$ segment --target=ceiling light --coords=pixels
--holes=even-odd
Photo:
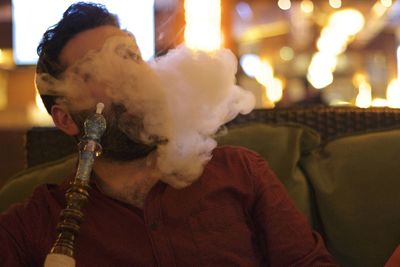
[[[186,45],[191,49],[207,51],[212,51],[220,48],[222,43],[221,28],[221,0],[205,0],[201,1],[193,0],[185,0],[184,4],[185,16],[185,23],[186,23],[184,35]]]
[[[247,76],[251,77],[255,77],[261,64],[261,61],[258,55],[252,54],[246,54],[240,57],[240,64],[243,70]]]
[[[383,6],[388,8],[391,7],[392,3],[392,0],[380,0],[380,1]]]
[[[335,28],[340,31],[350,36],[356,34],[363,28],[365,21],[364,17],[361,12],[355,9],[345,9],[336,12],[330,17],[329,22],[329,26]]]
[[[285,46],[281,48],[279,52],[280,58],[285,61],[289,61],[293,59],[294,55],[294,52],[292,48],[287,46]]]
[[[388,105],[389,107],[394,108],[400,108],[400,84],[398,80],[397,79],[393,79],[389,84],[387,88],[386,94]]]
[[[243,20],[247,21],[252,19],[253,15],[252,9],[251,8],[248,3],[244,2],[240,2],[236,5],[235,9],[238,14],[242,20]]]
[[[396,53],[397,61],[397,78],[400,79],[400,46],[398,46],[397,49]]]
[[[255,75],[256,81],[265,86],[267,86],[274,78],[274,71],[273,67],[268,60],[263,59],[260,63]]]
[[[312,13],[314,9],[314,5],[312,1],[310,0],[303,0],[301,3],[301,10],[305,13]]]
[[[329,0],[329,3],[332,8],[336,8],[336,9],[341,7],[342,5],[342,1],[340,0]]]
[[[307,79],[314,88],[318,89],[322,89],[326,87],[332,83],[333,81],[333,73],[327,70],[315,70],[315,72],[309,72],[307,75]]]
[[[366,82],[362,82],[359,86],[359,92],[356,98],[356,106],[360,107],[361,108],[367,108],[371,106],[372,102],[372,93],[370,84]]]
[[[287,10],[290,9],[291,5],[291,1],[289,0],[279,0],[278,3],[279,8],[283,10]]]
[[[376,107],[383,107],[387,106],[387,100],[383,98],[374,98],[371,103],[371,106]]]
[[[275,78],[270,81],[270,82],[266,87],[266,95],[267,97],[270,101],[275,103],[281,100],[283,95],[283,83],[280,79],[276,78]]]

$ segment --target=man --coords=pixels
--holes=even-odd
[[[85,216],[75,248],[75,257],[78,266],[331,266],[337,266],[327,251],[320,236],[311,230],[304,217],[294,207],[284,188],[260,156],[245,149],[233,147],[216,148],[201,174],[196,180],[166,180],[155,166],[155,156],[160,143],[169,141],[159,138],[147,143],[141,142],[131,136],[121,125],[127,123],[140,128],[134,121],[121,119],[126,117],[126,106],[115,103],[110,99],[104,84],[100,84],[83,74],[81,88],[66,88],[75,92],[66,97],[63,90],[56,86],[56,79],[81,72],[76,67],[76,63],[89,58],[109,44],[109,40],[124,40],[129,35],[120,29],[116,18],[101,6],[92,4],[78,3],[69,8],[56,26],[46,32],[38,50],[40,56],[37,69],[38,74],[47,74],[47,88],[42,90],[42,98],[57,127],[69,135],[81,137],[84,118],[92,111],[85,108],[97,102],[105,102],[108,128],[102,141],[104,153],[95,163],[92,177],[89,201],[83,209]],[[26,203],[12,207],[0,219],[0,266],[42,266],[45,258],[56,238],[56,228],[60,212],[65,206],[65,193],[72,178],[59,185],[40,186]],[[133,60],[140,60],[135,53],[129,53]]]

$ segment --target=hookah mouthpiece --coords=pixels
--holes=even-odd
[[[104,104],[100,102],[100,104],[99,102],[96,106],[96,114],[102,114],[102,110],[103,111],[105,106],[104,105]]]

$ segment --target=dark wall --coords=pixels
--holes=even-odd
[[[11,11],[11,0],[0,0],[0,48],[11,48],[12,46],[12,32]]]
[[[11,48],[12,46],[12,26],[11,22],[0,22],[0,48]]]

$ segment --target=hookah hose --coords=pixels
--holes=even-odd
[[[75,177],[71,187],[66,193],[67,207],[60,213],[60,221],[57,226],[58,237],[46,258],[44,264],[45,267],[75,267],[74,250],[74,246],[77,235],[79,234],[80,226],[83,220],[83,214],[81,209],[87,201],[89,194],[88,195],[89,181],[94,161],[95,158],[101,154],[102,149],[100,143],[100,139],[106,128],[106,120],[101,114],[104,108],[104,103],[97,103],[96,113],[88,117],[84,124],[84,136],[79,144],[79,162]]]

